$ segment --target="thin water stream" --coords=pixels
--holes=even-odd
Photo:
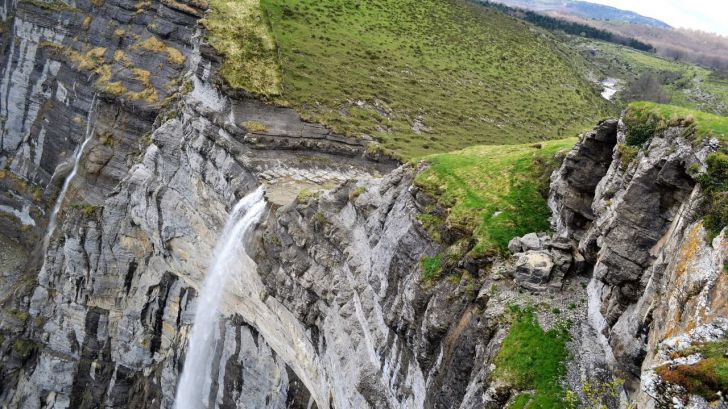
[[[78,171],[79,165],[86,146],[92,138],[94,131],[91,124],[92,122],[91,117],[94,111],[96,101],[96,97],[94,94],[86,119],[86,130],[84,140],[74,154],[74,164],[71,172],[66,178],[52,210],[45,235],[43,241],[43,255],[47,251],[51,238],[56,228],[58,214],[61,208],[68,190],[72,182]]]

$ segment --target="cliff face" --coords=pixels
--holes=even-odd
[[[494,360],[507,329],[506,306],[547,303],[565,306],[588,296],[588,308],[573,312],[573,350],[587,359],[569,367],[569,383],[576,388],[582,375],[629,378],[628,391],[647,406],[682,393],[663,384],[653,370],[669,360],[676,339],[719,339],[726,329],[724,262],[728,248],[720,235],[710,247],[692,210],[699,205],[700,191],[687,171],[694,162],[701,166],[714,145],[692,146],[677,127],[661,133],[629,164],[619,148],[625,129],[615,121],[605,122],[579,142],[553,177],[551,202],[558,237],[535,236],[518,241],[519,261],[489,260],[489,271],[464,271],[438,282],[423,282],[420,261],[444,250],[426,236],[416,216],[432,202],[411,183],[418,169],[394,166],[367,152],[366,142],[332,134],[322,126],[303,122],[293,110],[269,105],[219,84],[217,56],[204,44],[197,23],[206,6],[200,2],[129,2],[109,0],[74,3],[23,1],[0,5],[2,42],[0,187],[1,294],[0,401],[9,407],[43,408],[128,407],[172,408],[202,283],[217,239],[234,203],[261,184],[266,187],[269,211],[247,246],[251,259],[244,258],[223,298],[206,385],[208,407],[395,407],[460,408],[501,407],[513,396],[510,386],[493,381]],[[63,201],[57,228],[51,231],[47,252],[40,246],[51,212],[85,139],[76,174]],[[539,276],[535,294],[525,294],[508,277],[529,283],[533,254],[552,259],[558,272]],[[297,194],[304,188],[325,192]],[[580,286],[594,273],[587,290]]]
[[[69,5],[59,2],[8,2],[3,6],[2,149],[2,194],[0,228],[4,237],[20,239],[20,246],[9,240],[3,251],[2,383],[0,398],[11,407],[170,407],[184,354],[183,347],[194,314],[196,297],[212,247],[233,201],[262,184],[267,185],[271,203],[289,203],[302,187],[325,187],[353,178],[368,178],[392,167],[367,160],[363,142],[333,135],[321,126],[302,122],[292,110],[272,107],[243,94],[230,99],[215,89],[217,58],[198,44],[197,21],[204,11],[200,3],[131,3],[107,1]],[[220,350],[231,364],[220,372],[218,404],[228,407],[237,402],[261,402],[257,406],[308,405],[308,393],[286,362],[272,350],[259,331],[233,314],[222,329]],[[55,201],[73,165],[74,157],[87,137],[91,140],[85,148],[45,255],[39,244]]]
[[[589,285],[589,319],[606,354],[609,365],[615,375],[627,380],[625,387],[639,407],[660,407],[685,404],[691,407],[708,407],[708,402],[697,396],[692,396],[684,389],[669,385],[655,373],[655,369],[673,363],[678,353],[703,344],[723,340],[726,335],[725,285],[726,277],[724,266],[728,253],[723,233],[710,243],[701,222],[703,192],[693,179],[704,169],[707,156],[718,149],[718,141],[709,139],[699,143],[695,142],[692,128],[676,126],[657,132],[634,157],[624,148],[626,127],[622,122],[607,121],[581,141],[567,157],[561,169],[553,175],[551,202],[558,235],[579,239],[578,247],[592,271],[592,279]],[[701,361],[700,355],[693,355],[693,363]]]

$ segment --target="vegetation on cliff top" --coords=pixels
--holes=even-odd
[[[710,114],[703,112],[671,105],[666,105],[647,102],[637,102],[629,105],[625,117],[625,121],[628,127],[627,144],[632,145],[639,145],[647,141],[654,133],[673,125],[694,126],[697,138],[715,137],[724,142],[728,141],[728,117]]]
[[[707,171],[698,178],[705,195],[703,206],[704,225],[708,232],[709,242],[722,231],[728,224],[728,155],[721,153],[714,153],[707,158]]]
[[[306,119],[324,124],[336,132],[358,137],[369,134],[397,156],[409,158],[459,149],[472,145],[518,143],[572,136],[608,113],[608,104],[600,98],[596,88],[584,80],[572,63],[579,56],[559,47],[549,35],[522,22],[481,6],[458,0],[379,0],[357,1],[273,0],[226,2],[214,0],[205,24],[210,32],[208,39],[225,57],[222,75],[230,85],[266,95],[274,102],[295,108]],[[276,72],[279,68],[282,79],[281,91],[259,84],[277,84]],[[273,45],[265,29],[268,24],[276,41]],[[267,82],[263,79],[268,73],[275,79]],[[247,77],[260,79],[246,83]]]
[[[638,147],[648,142],[656,132],[673,125],[692,127],[695,131],[695,138],[699,140],[705,138],[718,138],[724,146],[728,141],[728,117],[709,114],[702,112],[674,106],[643,102],[630,104],[624,119],[627,126],[626,145]],[[717,235],[728,225],[728,157],[723,146],[723,152],[714,153],[707,158],[707,167],[706,172],[698,176],[698,181],[704,190],[704,197],[702,211],[709,241]]]
[[[461,256],[462,251],[470,249],[470,255],[475,257],[506,253],[508,242],[514,237],[528,233],[549,230],[548,218],[550,213],[546,200],[550,173],[558,164],[554,158],[558,152],[568,150],[576,142],[573,138],[532,145],[485,145],[468,148],[455,152],[426,157],[429,167],[418,175],[415,184],[437,200],[438,204],[447,209],[447,214],[440,216],[434,206],[419,218],[435,240],[442,239],[442,228],[449,230],[449,236],[472,242],[469,247],[461,242],[454,243],[449,251],[455,259]]]
[[[728,392],[728,359],[725,354],[728,349],[728,338],[715,342],[701,344],[683,351],[679,356],[686,356],[698,354],[703,358],[699,361],[690,365],[684,364],[663,366],[657,369],[658,375],[667,382],[679,385],[686,389],[689,393],[699,395],[710,401],[717,401]]]
[[[496,368],[494,376],[506,382],[521,391],[533,391],[529,393],[522,393],[515,397],[509,407],[513,409],[554,409],[566,407],[564,401],[565,392],[560,383],[566,372],[565,364],[569,355],[566,344],[569,339],[568,331],[565,325],[557,325],[546,332],[541,328],[532,310],[513,309],[514,320],[510,330],[503,342],[495,361]]]
[[[260,7],[259,0],[210,0],[209,5],[209,12],[203,21],[208,33],[206,39],[224,59],[220,74],[231,87],[245,90],[268,97],[278,96],[281,91],[281,78],[276,47],[268,22]]]

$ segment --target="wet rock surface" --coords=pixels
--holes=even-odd
[[[445,251],[425,234],[416,218],[427,200],[412,184],[416,169],[368,155],[365,141],[335,135],[322,126],[305,122],[291,109],[267,105],[249,95],[226,90],[216,73],[219,60],[205,44],[198,23],[206,5],[195,1],[130,2],[109,0],[65,4],[23,1],[0,4],[0,246],[0,402],[8,408],[171,408],[199,293],[212,250],[232,204],[261,184],[266,186],[270,212],[247,247],[254,260],[243,262],[220,305],[223,318],[215,330],[214,363],[209,369],[207,407],[312,408],[351,407],[500,408],[515,395],[509,386],[492,379],[493,361],[508,330],[508,305],[535,306],[538,321],[546,328],[570,318],[571,353],[581,358],[568,363],[568,388],[579,390],[583,377],[628,379],[627,392],[643,407],[659,407],[677,399],[703,403],[654,377],[655,369],[669,361],[676,338],[691,344],[701,342],[700,329],[719,327],[726,312],[726,240],[721,235],[709,246],[699,219],[700,191],[687,169],[703,162],[715,143],[695,144],[684,128],[672,127],[658,133],[629,164],[620,154],[626,128],[616,120],[605,121],[581,139],[553,177],[549,202],[554,214],[555,234],[533,233],[510,242],[511,260],[490,259],[481,272],[456,271],[436,283],[423,282],[420,261]],[[93,138],[83,154],[46,254],[39,244],[56,197],[73,164],[74,153],[89,132]]]

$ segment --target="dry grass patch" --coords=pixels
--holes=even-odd
[[[136,48],[140,48],[147,51],[160,54],[162,53],[166,54],[169,62],[179,66],[184,64],[185,60],[185,56],[176,48],[168,46],[156,37],[152,36],[134,46]]]
[[[208,32],[207,41],[225,58],[220,73],[224,80],[233,88],[244,89],[257,94],[268,97],[280,95],[282,90],[282,79],[278,63],[276,43],[267,20],[262,12],[259,0],[240,0],[236,1],[220,0],[211,0],[210,10],[203,23]]]

